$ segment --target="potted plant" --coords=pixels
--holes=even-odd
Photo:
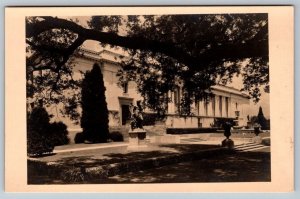
[[[256,136],[258,136],[260,132],[260,126],[261,128],[260,124],[256,123],[254,125],[254,132]]]
[[[230,122],[226,122],[223,124],[224,132],[224,136],[227,138],[223,140],[222,143],[222,147],[226,147],[230,149],[233,149],[234,147],[234,142],[229,138],[231,135],[231,130],[232,124]]]

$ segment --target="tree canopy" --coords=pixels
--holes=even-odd
[[[134,80],[138,86],[138,90],[144,98],[144,105],[159,112],[165,112],[166,104],[169,100],[167,93],[179,86],[183,89],[181,102],[183,114],[190,114],[189,105],[194,101],[209,97],[210,93],[210,86],[218,84],[225,84],[231,81],[234,75],[241,75],[244,86],[243,90],[249,93],[255,102],[259,100],[262,87],[265,92],[269,92],[269,79],[268,22],[268,14],[196,14],[194,15],[139,15],[117,16],[91,16],[85,28],[78,20],[55,17],[27,17],[26,22],[27,66],[27,80],[31,80],[33,71],[48,71],[34,81],[39,81],[49,92],[48,102],[60,101],[65,103],[66,113],[74,113],[74,107],[77,99],[74,94],[72,98],[65,99],[62,93],[69,87],[74,90],[79,83],[72,79],[72,56],[86,40],[93,40],[104,46],[108,45],[114,48],[122,47],[128,54],[128,59],[122,62],[123,70],[119,72],[120,82]],[[39,91],[32,81],[28,81],[28,95]]]

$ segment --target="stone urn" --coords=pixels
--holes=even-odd
[[[257,137],[259,135],[260,131],[260,126],[259,125],[255,125],[254,128],[254,133]]]
[[[227,138],[223,140],[222,143],[222,147],[225,147],[229,149],[233,149],[234,148],[234,144],[233,139],[232,141],[229,137],[231,136],[231,130],[232,124],[228,122],[226,122],[226,124],[225,122],[223,126],[224,130],[224,136]]]
[[[260,131],[260,125],[259,124],[255,124],[254,127],[254,132],[255,136],[252,140],[254,143],[259,144],[263,141],[262,140],[260,136],[259,137]]]

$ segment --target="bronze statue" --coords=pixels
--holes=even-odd
[[[133,106],[132,115],[131,128],[132,132],[134,129],[143,129],[143,119],[141,107]]]

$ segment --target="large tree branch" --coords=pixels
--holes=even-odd
[[[268,57],[268,43],[267,39],[257,39],[256,37],[243,43],[235,43],[217,46],[198,55],[191,55],[182,49],[171,43],[150,40],[142,37],[130,37],[122,36],[112,33],[102,32],[92,29],[88,29],[68,20],[50,17],[41,17],[45,20],[38,22],[27,24],[26,29],[26,37],[28,38],[36,36],[45,31],[53,29],[67,29],[79,35],[78,39],[71,45],[67,53],[64,53],[64,64],[70,55],[86,40],[94,40],[102,43],[109,44],[131,49],[147,50],[149,51],[162,53],[166,55],[174,58],[180,62],[194,69],[200,69],[208,64],[212,61],[218,60],[239,59],[254,57]],[[261,37],[267,30],[267,26],[265,26],[256,34]]]
[[[61,59],[53,58],[52,62],[54,62],[56,66],[55,68],[48,67],[45,69],[50,69],[55,72],[59,72],[62,66],[67,62],[69,58],[74,52],[85,40],[85,39],[79,36],[69,47],[65,48],[58,48],[53,46],[47,45],[37,45],[27,39],[26,42],[26,43],[30,45],[35,49],[41,52],[45,51],[48,52],[58,54],[61,56]],[[28,60],[30,60],[29,64],[32,65],[34,65],[33,63],[34,63],[36,59],[40,59],[40,56],[33,56],[37,54],[33,54]],[[44,67],[36,67],[36,65],[34,66],[34,69],[46,68]]]

